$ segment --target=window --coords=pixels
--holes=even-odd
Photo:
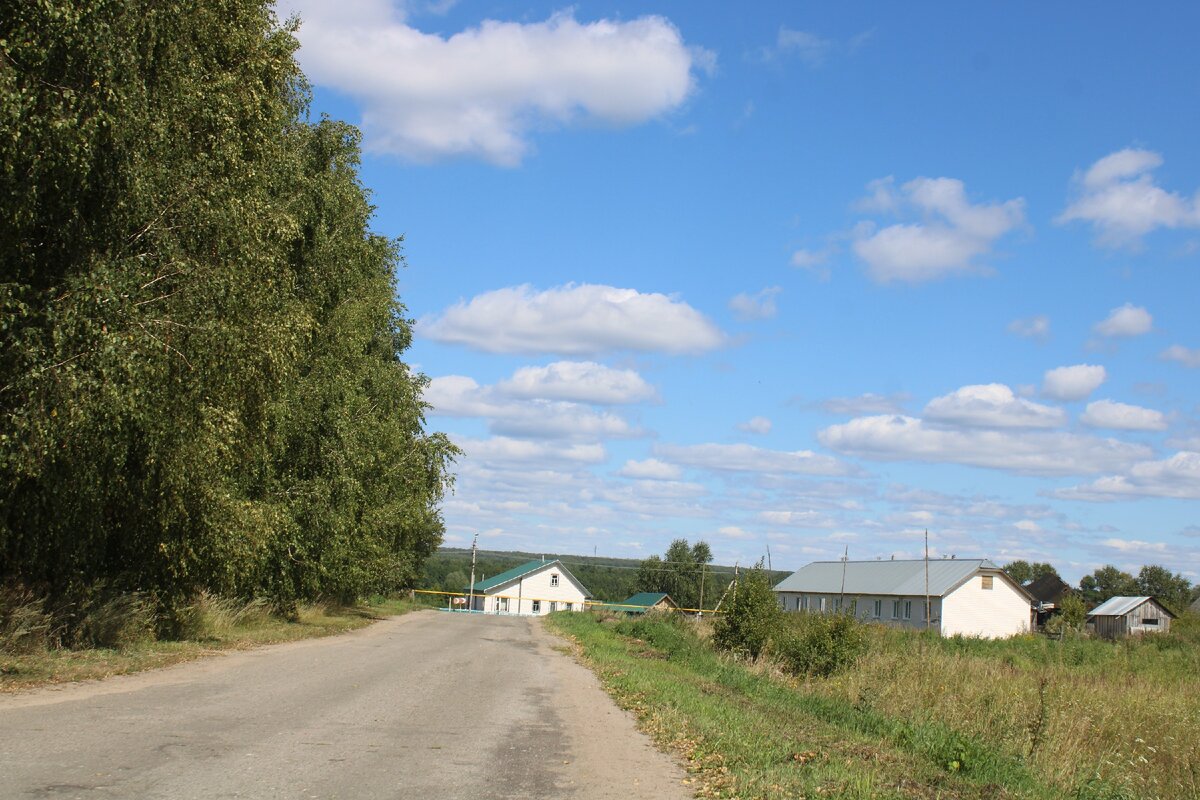
[[[795,610],[799,611],[801,608],[802,598],[798,596],[795,600]]]
[[[901,600],[894,600],[892,608],[892,619],[899,619],[901,616]]]
[[[536,614],[540,612],[540,600],[532,600],[532,612]]]
[[[809,600],[807,596],[802,596],[798,601],[798,608],[802,609],[807,611],[809,606],[808,600]]]
[[[1160,621],[1156,618],[1142,618],[1142,626],[1158,626]]]
[[[551,587],[555,587],[559,586],[559,575],[552,573],[550,577],[550,583]]]
[[[509,610],[508,597],[497,598],[497,611],[501,611],[506,612]]]
[[[566,611],[572,611],[573,609],[573,604],[570,602],[566,602],[564,606]]]
[[[822,596],[819,600],[819,611],[823,613],[826,609],[826,598]]]
[[[555,601],[550,601],[549,606],[549,611],[554,613],[557,609],[557,602]]]
[[[882,615],[882,600],[874,600],[873,611],[873,616],[876,618],[880,618]]]
[[[904,619],[911,619],[912,613],[912,601],[904,601]]]
[[[986,575],[982,577],[982,589],[987,590],[993,590],[993,576]]]

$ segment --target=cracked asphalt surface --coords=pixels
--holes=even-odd
[[[589,800],[690,797],[680,765],[655,749],[603,692],[593,674],[557,649],[560,641],[543,630],[539,620],[425,611],[383,621],[349,634],[217,656],[163,670],[0,696],[0,798],[311,798],[447,800],[458,798],[579,798]]]

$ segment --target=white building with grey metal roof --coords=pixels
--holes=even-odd
[[[791,612],[852,612],[862,620],[922,629],[928,626],[941,634],[1000,638],[1030,631],[1033,598],[995,564],[985,559],[956,559],[812,562],[782,581],[774,589],[784,610]],[[929,605],[928,623],[926,615],[927,596]]]

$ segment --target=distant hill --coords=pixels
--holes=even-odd
[[[479,550],[476,559],[476,581],[481,580],[532,560],[560,560],[584,585],[597,601],[618,602],[644,589],[636,584],[641,560],[601,556],[515,551],[491,551]],[[471,550],[461,548],[441,548],[426,561],[418,588],[457,592],[465,590],[470,580]],[[709,565],[705,608],[714,605],[733,577],[734,566]],[[774,571],[773,582],[781,581],[790,572]]]

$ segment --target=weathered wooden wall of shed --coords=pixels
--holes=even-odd
[[[1155,633],[1164,633],[1169,632],[1171,618],[1169,613],[1160,605],[1154,601],[1150,600],[1125,615],[1127,629],[1130,634]],[[1157,620],[1157,624],[1146,625],[1144,621],[1150,619]]]

